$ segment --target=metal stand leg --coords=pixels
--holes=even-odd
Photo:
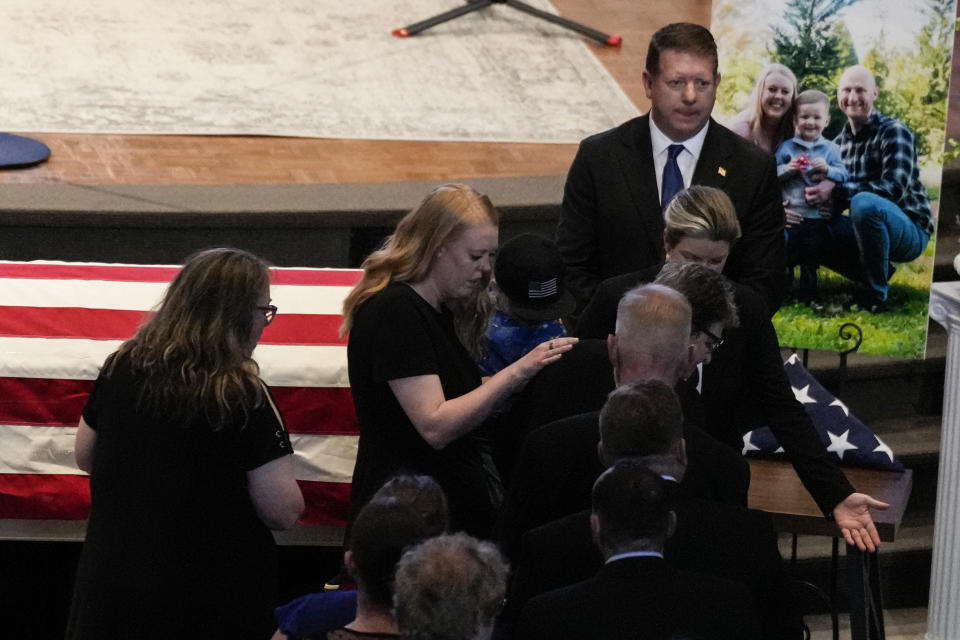
[[[839,560],[839,546],[837,538],[832,538],[832,551],[829,578],[829,595],[818,586],[804,580],[797,579],[797,583],[815,594],[821,601],[829,606],[832,628],[832,640],[839,640],[839,619],[837,599],[838,566]],[[794,532],[792,536],[790,565],[792,573],[796,574],[798,554],[798,534]],[[810,635],[809,630],[804,623],[805,636],[809,640]]]
[[[832,540],[830,577],[830,611],[832,627],[832,636],[833,640],[839,640],[839,619],[837,599],[838,566],[839,564],[839,540],[835,536]]]
[[[876,553],[861,552],[857,547],[847,545],[848,571],[848,587],[850,598],[851,640],[885,640],[885,633],[880,585],[879,564]]]
[[[518,0],[506,0],[507,5],[519,10],[547,21],[577,32],[601,43],[611,46],[619,46],[623,39],[619,36],[612,36],[551,13],[545,12]]]
[[[538,9],[518,0],[468,0],[465,5],[448,11],[427,19],[392,31],[393,35],[399,37],[407,37],[415,35],[427,29],[459,17],[488,7],[494,4],[503,4],[552,23],[577,32],[608,46],[620,46],[622,38],[616,35],[609,35],[581,24]]]
[[[407,37],[415,35],[425,30],[456,18],[488,7],[493,4],[493,0],[468,0],[467,4],[413,24],[392,31],[392,35],[399,37]]]

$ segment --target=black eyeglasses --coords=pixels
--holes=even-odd
[[[719,347],[724,343],[724,339],[721,337],[714,334],[710,331],[706,329],[699,329],[700,332],[707,336],[709,340],[705,342],[705,346],[710,353],[714,352]]]
[[[268,325],[272,323],[276,316],[278,309],[278,307],[274,305],[268,305],[264,306],[257,306],[256,309],[264,313],[265,320],[265,324]]]

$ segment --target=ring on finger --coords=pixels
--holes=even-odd
[[[554,346],[554,345],[553,341],[550,341],[549,344],[548,350],[553,350]]]

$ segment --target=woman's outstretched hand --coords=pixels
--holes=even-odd
[[[510,366],[517,367],[517,373],[525,380],[529,380],[544,367],[558,360],[580,340],[574,337],[560,337],[541,343]]]

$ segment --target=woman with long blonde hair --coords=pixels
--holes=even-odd
[[[750,95],[747,108],[735,117],[729,129],[771,153],[785,140],[792,138],[794,134],[794,124],[795,103],[798,92],[796,76],[788,67],[779,63],[769,63],[758,74],[755,85]]]
[[[360,437],[351,493],[351,514],[355,514],[385,480],[400,471],[434,476],[448,495],[453,529],[464,529],[478,535],[488,535],[503,488],[490,454],[490,444],[479,428],[502,400],[520,389],[534,374],[569,350],[576,339],[562,338],[544,343],[482,384],[476,362],[463,343],[471,341],[461,329],[472,324],[477,332],[485,331],[485,324],[469,322],[476,309],[475,298],[487,289],[498,244],[498,215],[488,198],[463,185],[443,185],[433,190],[420,205],[401,219],[394,234],[363,263],[364,276],[344,302],[342,334],[349,334],[348,355],[350,382],[359,423]]]
[[[286,428],[252,357],[254,346],[278,310],[271,305],[267,264],[252,254],[234,249],[212,249],[190,256],[167,290],[157,311],[106,360],[83,412],[76,434],[75,453],[79,469],[89,472],[92,503],[88,529],[78,569],[67,637],[99,639],[192,637],[198,633],[215,638],[270,637],[276,586],[276,553],[270,529],[289,529],[303,512],[303,499],[293,474],[292,451]]]

